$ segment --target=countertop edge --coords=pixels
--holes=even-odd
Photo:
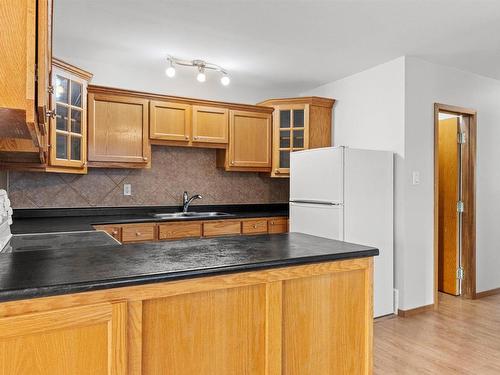
[[[60,296],[70,294],[87,292],[164,282],[221,275],[234,273],[256,271],[267,269],[282,268],[289,266],[293,266],[362,258],[373,257],[379,255],[379,250],[375,248],[366,250],[330,255],[320,255],[308,257],[304,257],[238,265],[217,267],[207,269],[191,270],[156,274],[109,280],[102,280],[79,283],[74,283],[32,288],[5,290],[0,293],[0,303],[38,298]]]

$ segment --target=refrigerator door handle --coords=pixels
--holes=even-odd
[[[293,204],[295,203],[300,204],[314,204],[330,206],[343,206],[343,204],[342,203],[328,202],[324,201],[308,200],[291,200],[290,203]]]

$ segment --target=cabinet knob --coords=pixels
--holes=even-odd
[[[256,229],[257,227],[256,223],[255,225],[254,223],[253,228]]]
[[[143,159],[144,161],[148,161],[148,157],[145,157],[144,155]]]
[[[136,232],[136,236],[141,236],[141,233],[140,232]]]
[[[195,136],[194,139],[197,140],[200,138],[197,136]]]
[[[187,141],[189,138],[189,136],[186,135],[185,138]]]
[[[275,224],[274,221],[270,221],[272,222],[269,224],[274,225]]]
[[[233,165],[234,165],[234,161],[231,161],[230,164]]]
[[[112,233],[113,235],[117,235],[118,233],[118,231],[117,230],[113,230]]]
[[[279,169],[276,169],[275,172],[277,174],[279,174],[280,173]]]
[[[56,112],[53,110],[47,110],[46,113],[46,117],[48,118],[55,119],[56,117]]]

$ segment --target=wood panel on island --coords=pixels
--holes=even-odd
[[[272,375],[337,374],[367,375],[372,373],[373,312],[372,297],[373,258],[352,259],[196,278],[0,303],[0,361],[5,374],[41,374],[62,375],[67,373],[122,375],[176,374],[181,375],[204,374],[268,374]]]
[[[284,233],[288,232],[288,217],[261,217],[263,218],[241,219],[231,219],[200,221],[187,221],[159,222],[124,224],[116,224],[94,225],[94,229],[105,231],[119,241],[123,243],[144,242],[162,240],[172,240],[185,238],[210,237],[230,235],[240,235],[263,234],[267,233],[272,234]]]

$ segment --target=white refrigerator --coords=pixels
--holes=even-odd
[[[303,233],[376,247],[381,252],[374,260],[374,317],[390,314],[394,312],[393,224],[393,152],[355,149],[340,147],[329,147],[290,153],[290,231]]]

